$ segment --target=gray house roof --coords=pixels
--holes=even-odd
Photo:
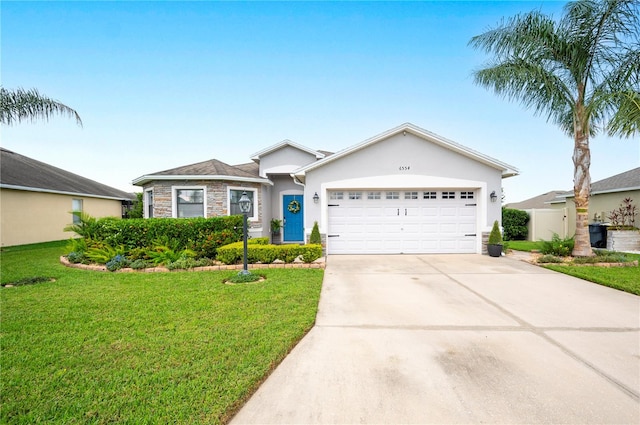
[[[135,185],[143,185],[151,181],[158,180],[227,180],[252,182],[264,184],[272,184],[268,179],[259,177],[257,169],[257,164],[243,164],[236,166],[230,165],[216,159],[211,159],[205,161],[170,169],[156,172],[136,178],[131,183]]]
[[[130,200],[135,199],[135,195],[97,182],[67,171],[19,154],[0,147],[0,188],[42,192],[77,195],[118,200]]]
[[[638,167],[601,180],[591,183],[591,196],[599,194],[611,193],[636,190],[640,190],[640,167]],[[556,199],[551,201],[551,203],[560,203],[564,202],[566,198],[570,198],[574,197],[574,191],[567,191],[557,195]]]
[[[566,191],[554,190],[528,199],[520,202],[512,203],[505,204],[505,208],[518,209],[524,210],[527,209],[543,209],[549,207],[548,203],[556,199],[558,196],[566,193]]]

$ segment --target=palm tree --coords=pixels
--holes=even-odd
[[[20,122],[24,120],[29,120],[33,121],[40,118],[47,120],[52,114],[65,114],[75,119],[78,125],[82,127],[82,121],[78,113],[73,109],[57,101],[42,95],[35,89],[27,90],[22,89],[10,90],[0,87],[0,123],[4,124],[11,125],[15,122]]]
[[[472,38],[469,43],[472,47],[493,55],[493,62],[474,72],[475,83],[511,100],[516,100],[528,108],[532,108],[536,115],[544,114],[574,140],[573,162],[574,166],[574,199],[576,207],[576,229],[573,256],[592,256],[588,227],[588,208],[590,192],[590,157],[589,138],[600,132],[626,137],[637,134],[640,126],[638,103],[640,88],[640,40],[638,0],[579,0],[567,4],[559,22],[537,11],[519,15],[502,22],[495,28]]]

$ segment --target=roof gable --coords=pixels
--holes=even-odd
[[[325,153],[311,149],[287,139],[282,141],[265,149],[251,155],[251,159],[254,161],[259,162],[261,158],[286,147],[289,146],[304,152],[312,155],[316,157],[316,159],[321,159],[325,157]]]
[[[338,152],[319,161],[300,168],[294,172],[295,177],[303,178],[306,172],[314,169],[363,149],[401,133],[410,133],[430,142],[502,171],[503,178],[517,175],[519,172],[516,168],[510,165],[473,150],[450,140],[421,128],[410,123],[406,123]]]
[[[0,147],[0,188],[67,194],[73,194],[94,197],[123,200],[135,199],[134,195],[89,179],[31,158],[19,154]]]

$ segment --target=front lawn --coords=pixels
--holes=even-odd
[[[320,269],[277,269],[259,270],[267,277],[263,283],[226,285],[221,282],[233,272],[109,273],[64,268],[57,260],[65,252],[64,245],[54,243],[4,249],[0,255],[0,271],[3,284],[37,276],[52,277],[55,281],[0,289],[2,320],[0,325],[2,364],[0,375],[2,402],[0,422],[22,424],[45,423],[135,423],[160,424],[225,423],[314,323],[323,274]]]
[[[593,266],[542,264],[545,268],[577,277],[586,280],[634,294],[640,295],[640,267],[603,267]],[[529,241],[509,241],[508,244],[509,249],[524,251],[541,250],[543,242],[539,241],[535,242]],[[640,261],[640,255],[634,254],[624,254],[628,259]]]

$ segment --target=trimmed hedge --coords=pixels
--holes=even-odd
[[[527,223],[529,222],[530,218],[527,212],[522,210],[503,208],[502,213],[502,223],[504,231],[503,239],[508,240],[526,240],[528,235]]]
[[[247,250],[247,261],[250,263],[259,263],[268,264],[272,263],[276,260],[280,260],[289,263],[293,262],[297,257],[302,256],[302,260],[306,263],[310,263],[322,256],[322,246],[318,244],[296,245],[298,244],[273,245],[263,244],[258,242],[250,243],[256,239],[252,239],[248,241]],[[243,241],[221,246],[217,251],[217,259],[226,264],[238,264],[243,261],[244,249]],[[267,239],[265,238],[256,238],[259,239]]]
[[[215,258],[217,250],[220,246],[242,240],[242,215],[229,216],[208,218],[166,218],[132,219],[103,218],[91,223],[90,233],[93,239],[107,244],[112,247],[123,246],[127,251],[137,248],[148,248],[157,245],[159,240],[168,245],[177,252],[186,249],[194,250],[197,257]]]

